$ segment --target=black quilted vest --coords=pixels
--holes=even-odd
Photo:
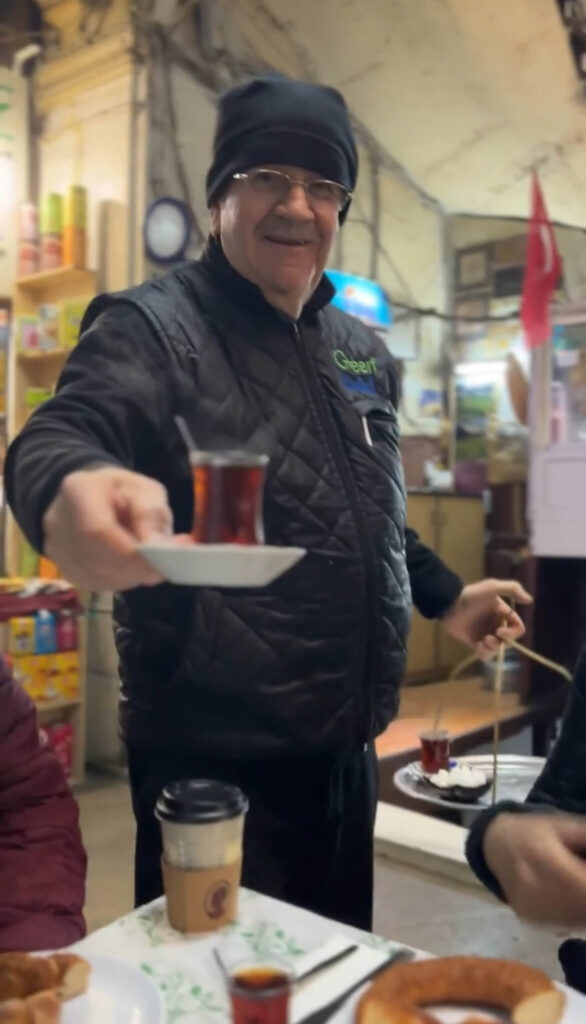
[[[120,595],[115,602],[116,636],[122,667],[122,730],[130,744],[210,755],[273,756],[358,749],[384,728],[396,713],[398,688],[403,673],[410,612],[410,592],[405,557],[405,498],[397,431],[395,374],[385,346],[359,322],[327,306],[333,290],[325,278],[297,323],[280,314],[213,249],[201,260],[118,296],[102,297],[92,304],[83,326],[87,328],[104,307],[124,301],[139,310],[168,352],[168,375],[159,382],[164,399],[160,449],[145,456],[143,465],[133,467],[158,478],[168,488],[177,530],[189,530],[193,509],[187,458],[171,417],[181,411],[201,449],[226,446],[270,455],[265,501],[266,543],[307,547],[307,557],[269,588],[259,591],[195,589],[166,586]]]

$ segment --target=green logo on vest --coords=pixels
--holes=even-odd
[[[367,376],[376,374],[377,370],[376,358],[372,357],[367,360],[357,360],[349,358],[342,350],[338,349],[333,351],[333,357],[336,364],[339,369],[357,376]]]

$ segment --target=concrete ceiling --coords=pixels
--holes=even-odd
[[[446,211],[504,216],[526,216],[528,208],[528,174],[532,165],[539,169],[551,215],[562,222],[586,227],[586,104],[554,0],[324,0],[264,0],[258,5],[294,44],[308,74],[341,88],[353,111],[417,185],[439,201]]]

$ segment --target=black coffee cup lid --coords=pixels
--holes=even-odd
[[[202,824],[231,819],[240,816],[248,810],[249,801],[238,787],[213,780],[196,779],[176,781],[164,788],[156,804],[156,817],[162,820],[182,824]]]

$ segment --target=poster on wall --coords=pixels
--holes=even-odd
[[[491,381],[477,381],[464,376],[456,378],[456,461],[485,460],[488,456],[487,436],[496,405],[495,384]]]

